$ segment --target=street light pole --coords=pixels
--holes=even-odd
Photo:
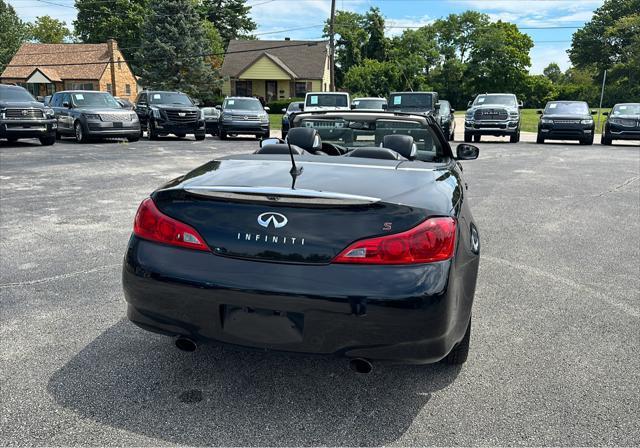
[[[331,13],[329,27],[329,36],[330,40],[329,45],[330,82],[329,91],[335,91],[335,20],[336,0],[332,0],[331,7]]]
[[[604,93],[607,74],[607,70],[604,71],[602,86],[598,114],[596,131],[600,129],[600,119],[603,100]]]

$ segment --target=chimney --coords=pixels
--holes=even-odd
[[[116,39],[109,38],[107,41],[109,61],[110,61],[111,81],[112,89],[111,93],[113,96],[117,96],[116,77],[115,68],[116,56],[116,52],[118,48]]]

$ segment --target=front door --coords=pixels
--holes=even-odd
[[[266,81],[265,91],[266,93],[266,102],[270,102],[276,100],[278,95],[277,94],[277,81]]]

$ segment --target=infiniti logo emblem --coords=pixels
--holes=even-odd
[[[285,226],[289,222],[285,215],[279,213],[271,212],[266,212],[258,215],[257,221],[262,227],[268,228],[271,224],[275,228],[281,228]]]

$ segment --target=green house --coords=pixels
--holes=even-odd
[[[252,96],[264,98],[267,102],[280,99],[300,98],[310,91],[328,91],[330,82],[328,48],[328,41],[296,41],[287,39],[278,41],[272,40],[234,40],[230,41],[221,70],[224,79],[223,94],[229,96]]]

